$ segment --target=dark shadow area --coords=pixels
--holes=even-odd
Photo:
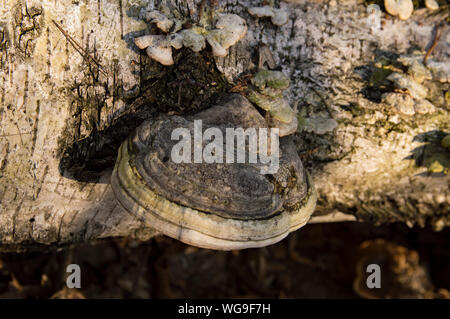
[[[373,63],[355,68],[354,72],[360,75],[363,80],[367,82],[367,86],[362,89],[360,93],[367,99],[375,103],[381,103],[382,94],[393,91],[393,85],[385,78],[393,72],[382,67],[389,64],[394,64],[398,68],[404,68],[401,64],[394,62],[398,59],[399,55],[396,53],[388,51],[376,49],[374,53],[375,58]]]
[[[194,114],[212,105],[222,93],[229,89],[229,85],[224,78],[216,68],[212,55],[209,51],[205,50],[200,53],[195,53],[188,49],[182,49],[174,52],[174,65],[169,67],[161,65],[148,57],[142,52],[137,73],[141,80],[141,84],[130,97],[120,96],[120,93],[110,92],[93,102],[91,97],[79,97],[76,103],[80,104],[73,117],[78,119],[67,131],[75,131],[75,136],[69,136],[75,142],[63,148],[59,169],[63,176],[82,182],[97,182],[103,171],[114,166],[119,146],[143,121],[151,119],[160,114]],[[127,103],[124,109],[119,115],[114,115],[106,128],[98,131],[101,109],[105,107],[105,102],[110,96],[117,99],[121,98]],[[89,130],[82,125],[92,127],[90,134],[82,139],[75,138],[81,130]],[[136,35],[128,34],[124,37],[131,39]],[[121,93],[121,87],[116,90]],[[83,121],[86,117],[89,121]]]
[[[378,227],[363,223],[350,222],[346,223],[308,225],[277,244],[264,248],[230,252],[215,251],[191,247],[166,237],[157,237],[145,243],[139,243],[129,239],[110,240],[97,245],[86,245],[69,250],[48,253],[0,254],[0,298],[48,298],[52,296],[73,298],[236,298],[360,298],[353,288],[358,263],[362,260],[373,264],[385,258],[390,246],[402,246],[405,250],[399,248],[397,257],[401,265],[406,265],[398,272],[381,264],[383,289],[376,291],[382,298],[384,292],[392,290],[383,283],[393,283],[406,271],[410,271],[410,278],[417,267],[422,267],[431,285],[429,290],[436,292],[440,289],[443,298],[450,288],[450,277],[448,271],[450,264],[450,229],[446,228],[441,232],[435,232],[428,228],[409,228],[403,224],[390,224]],[[81,271],[81,289],[64,289],[67,274],[64,267],[71,263],[79,264]],[[384,239],[383,244],[375,255],[361,255],[361,249],[376,239]],[[418,264],[414,264],[415,255],[419,257]],[[414,281],[416,286],[422,285],[422,281]]]
[[[445,174],[443,170],[450,170],[450,151],[441,145],[442,139],[449,133],[437,130],[431,131],[419,134],[414,137],[413,142],[420,142],[425,144],[415,148],[411,151],[411,155],[405,158],[405,160],[414,160],[417,167],[422,167],[427,168],[428,172],[421,173],[419,176],[441,177]]]
[[[140,105],[135,103],[138,109],[134,112],[128,112],[117,119],[107,128],[101,131],[94,129],[92,133],[87,137],[74,143],[68,148],[65,151],[59,165],[61,175],[83,182],[97,182],[103,171],[114,166],[117,155],[118,148],[128,135],[145,120],[151,118],[153,112],[149,110],[149,105],[144,104]],[[134,108],[132,104],[129,108]],[[144,100],[138,101],[144,103]]]

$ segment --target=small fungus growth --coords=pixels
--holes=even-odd
[[[389,14],[393,16],[397,16],[402,20],[406,20],[412,15],[414,8],[414,6],[412,0],[385,0],[384,3],[386,10]]]
[[[393,106],[400,113],[405,115],[424,114],[435,113],[435,106],[429,101],[431,92],[426,85],[427,80],[442,83],[448,83],[450,72],[448,63],[429,60],[426,66],[423,62],[424,53],[418,52],[413,52],[412,54],[400,56],[397,61],[407,68],[405,73],[398,69],[387,76],[386,79],[391,82],[398,91],[385,93],[382,96],[382,100],[386,103]]]
[[[423,62],[424,57],[424,53],[416,51],[411,54],[402,56],[397,60],[408,68],[408,72],[416,81],[423,82],[423,80],[432,80],[437,82],[446,83],[450,83],[450,64],[446,61],[437,61],[430,59],[427,62],[425,66]]]
[[[253,87],[248,94],[248,99],[264,110],[267,111],[270,116],[269,122],[272,127],[278,127],[280,136],[283,136],[295,133],[297,130],[298,122],[296,112],[290,106],[283,96],[283,92],[290,87],[290,81],[281,71],[272,71],[261,69],[251,80]]]
[[[288,13],[285,11],[281,9],[277,9],[267,5],[266,6],[258,7],[252,7],[248,9],[248,12],[253,16],[258,17],[256,18],[270,17],[273,24],[279,26],[281,26],[287,23],[288,19]]]
[[[247,34],[247,25],[245,20],[235,14],[216,14],[211,23],[204,19],[196,24],[192,24],[187,18],[183,18],[178,12],[172,12],[167,6],[161,6],[158,10],[154,10],[147,12],[143,15],[145,21],[156,25],[164,34],[158,35],[145,35],[135,39],[135,44],[141,49],[145,49],[149,57],[163,65],[173,65],[172,49],[180,50],[183,46],[190,49],[195,52],[200,52],[206,48],[206,41],[210,45],[215,56],[223,57],[228,55],[228,49],[242,39]],[[189,27],[182,29],[186,23]]]
[[[435,10],[439,9],[439,5],[437,1],[435,0],[425,0],[425,4],[427,8],[431,10]]]

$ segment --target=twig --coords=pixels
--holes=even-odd
[[[19,132],[21,133],[12,134],[8,134],[0,135],[0,138],[11,137],[15,136],[19,136],[23,135],[32,134],[32,132]]]
[[[441,36],[441,30],[443,25],[442,23],[437,25],[433,42],[431,46],[426,53],[424,58],[423,60],[423,64],[426,65],[427,60],[431,54],[434,50],[438,43]]]
[[[86,62],[90,64],[92,62],[97,65],[97,66],[101,72],[102,71],[105,75],[109,75],[108,74],[103,68],[99,62],[81,47],[62,27],[54,20],[51,21],[55,24],[55,25],[61,32],[66,38],[67,40],[75,49],[85,60]]]

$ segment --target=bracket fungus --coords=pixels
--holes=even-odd
[[[398,62],[408,68],[407,72],[414,80],[421,83],[425,80],[432,80],[436,82],[446,83],[450,83],[450,64],[448,61],[448,59],[443,61],[436,61],[432,59],[427,60],[425,65],[424,60],[425,53],[419,51],[415,51],[412,53],[407,55],[403,55],[398,58]]]
[[[183,30],[183,25],[190,20],[183,18],[178,14],[174,13],[172,14],[169,8],[163,7],[162,9],[149,11],[144,14],[144,18],[147,22],[155,24],[165,35],[146,35],[135,39],[136,45],[141,49],[146,49],[150,58],[164,65],[173,65],[172,48],[177,50],[186,47],[195,52],[199,52],[206,48],[206,41],[211,45],[214,56],[223,57],[228,55],[228,49],[239,41],[244,38],[247,32],[247,25],[245,20],[235,14],[215,14],[213,23],[186,23],[190,27]]]
[[[425,0],[425,4],[427,8],[431,10],[435,10],[439,9],[439,3],[435,0]]]
[[[394,90],[393,92],[386,92],[382,94],[382,101],[391,106],[399,113],[404,115],[427,114],[435,113],[437,107],[445,103],[441,96],[447,90],[446,85],[450,76],[449,66],[447,61],[439,62],[430,60],[424,65],[424,59],[425,53],[417,51],[410,54],[401,56],[396,60],[406,68],[404,72],[401,68],[395,68],[385,79],[392,83]]]
[[[268,112],[269,117],[269,122],[272,127],[278,127],[280,136],[288,135],[297,132],[298,121],[296,115],[296,111],[293,110],[283,96],[283,92],[289,87],[290,83],[289,79],[280,71],[272,71],[261,69],[251,80],[253,86],[248,93],[248,98],[260,108]]]
[[[167,40],[165,36],[161,35],[147,35],[135,39],[136,45],[141,49],[145,49],[149,57],[157,61],[163,65],[172,65],[174,62],[172,56],[172,50],[171,43]]]
[[[273,6],[265,5],[267,6],[257,7],[252,7],[248,9],[248,12],[253,16],[258,17],[256,18],[270,17],[273,24],[279,26],[281,26],[287,23],[288,19],[288,13],[284,10],[271,7]]]
[[[195,135],[195,121],[202,120],[203,128],[210,128],[223,133],[230,127],[243,128],[268,128],[265,119],[245,97],[237,94],[232,94],[224,97],[220,103],[196,115],[184,117],[178,116],[162,116],[155,120],[144,122],[120,147],[118,158],[111,179],[112,188],[118,200],[126,210],[142,219],[151,227],[166,235],[192,245],[211,249],[230,250],[265,246],[278,242],[290,233],[306,224],[315,208],[316,194],[311,180],[302,164],[290,137],[281,138],[279,145],[279,167],[276,173],[263,175],[260,170],[264,163],[223,163],[219,162],[203,163],[194,163],[190,161],[176,163],[171,156],[176,141],[172,140],[173,130],[182,126]],[[196,143],[194,135],[193,152],[190,146],[187,155],[192,158],[195,154]],[[208,141],[201,139],[201,147]]]
[[[222,14],[219,18],[216,24],[216,29],[213,30],[207,33],[206,38],[213,49],[213,53],[215,56],[222,57],[226,56],[228,53],[228,49],[242,39],[246,35],[248,28],[246,22],[242,18],[237,15],[233,14]]]
[[[397,88],[402,89],[406,89],[413,98],[419,99],[426,98],[428,94],[428,89],[424,86],[415,81],[412,77],[400,73],[394,72],[388,76],[386,79],[394,83]]]
[[[152,10],[154,11],[150,11],[145,14],[145,20],[151,23],[155,23],[157,27],[164,32],[168,33],[172,27],[175,23],[175,22],[159,11],[157,10]]]
[[[413,1],[411,0],[384,0],[384,4],[387,12],[393,16],[397,16],[402,20],[406,20],[412,15],[414,8]]]

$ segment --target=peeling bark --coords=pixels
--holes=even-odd
[[[380,100],[381,92],[369,84],[375,60],[381,57],[393,59],[413,48],[425,51],[432,45],[436,25],[449,15],[446,10],[431,14],[427,9],[417,9],[409,20],[401,21],[383,14],[384,25],[381,30],[372,30],[367,24],[363,2],[348,0],[336,5],[320,1],[288,1],[275,4],[289,11],[289,22],[281,27],[273,26],[269,20],[252,18],[247,11],[248,6],[260,5],[260,1],[219,1],[225,11],[239,14],[248,21],[249,31],[245,39],[231,49],[229,57],[213,60],[209,51],[196,55],[183,49],[175,53],[175,67],[163,67],[152,61],[134,46],[132,38],[149,32],[152,28],[139,19],[140,9],[153,7],[153,1],[39,1],[7,0],[0,5],[0,250],[21,250],[49,245],[60,246],[119,236],[130,236],[145,240],[155,235],[152,229],[123,210],[116,201],[109,185],[109,178],[119,144],[139,124],[159,112],[192,113],[209,106],[215,96],[230,89],[239,76],[249,72],[257,65],[257,49],[262,42],[269,47],[278,68],[291,77],[292,83],[288,98],[292,104],[297,103],[304,124],[303,131],[295,135],[298,151],[313,177],[319,193],[318,208],[312,221],[357,220],[379,224],[385,222],[404,222],[411,226],[430,224],[438,229],[449,225],[450,177],[444,173],[429,173],[427,160],[437,154],[448,158],[450,153],[438,144],[449,129],[448,83],[428,83],[435,109],[431,114],[403,115]],[[450,34],[447,26],[430,59],[449,63]],[[199,1],[172,0],[173,4],[186,14],[195,15]]]

